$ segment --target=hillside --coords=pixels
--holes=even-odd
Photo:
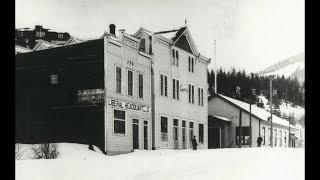
[[[300,84],[301,83],[304,82],[305,78],[305,53],[301,53],[297,55],[281,61],[271,66],[266,69],[259,72],[258,73],[259,75],[266,76],[272,75],[279,76],[285,76],[285,78],[290,77],[294,78],[295,76],[298,80]]]

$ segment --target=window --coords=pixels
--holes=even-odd
[[[185,120],[182,120],[182,127],[185,127],[186,123],[185,124]]]
[[[269,130],[269,146],[271,146],[271,128],[267,129]]]
[[[198,105],[203,106],[203,89],[202,88],[198,88]]]
[[[262,127],[262,131],[263,141],[263,145],[265,145],[265,127]]]
[[[58,38],[61,39],[63,38],[63,34],[58,34]]]
[[[189,103],[195,104],[194,103],[194,86],[189,84],[189,92],[188,90],[189,94]]]
[[[173,79],[173,99],[175,99],[179,100],[179,80]]]
[[[128,70],[128,95],[131,96],[133,95],[133,72],[130,70]]]
[[[274,138],[274,146],[277,146],[277,131],[278,130],[274,129],[274,135],[275,133]]]
[[[37,33],[36,31],[36,37],[44,37],[45,36],[45,32],[38,31]]]
[[[51,84],[57,84],[58,82],[58,75],[54,74],[55,75],[51,75],[50,78],[51,80]]]
[[[139,98],[143,98],[143,75],[141,74],[139,74],[139,78],[138,76],[139,82],[138,81],[139,88]]]
[[[125,134],[125,111],[115,110],[114,111],[114,133],[123,134]]]
[[[167,127],[168,119],[169,118],[161,116],[161,140],[164,141],[168,141],[168,131]]]
[[[194,58],[189,57],[188,60],[188,68],[189,72],[192,72],[193,74],[194,70]]]
[[[161,76],[160,79],[161,77],[160,83],[161,81],[161,95],[168,97],[167,96],[167,76],[163,75],[161,75]]]
[[[285,131],[284,134],[285,132],[284,139],[285,146],[287,146],[287,138],[286,137],[287,135]]]
[[[172,50],[172,63],[173,65],[178,67],[179,65],[179,54],[177,50],[173,49]]]
[[[120,67],[116,67],[116,91],[117,93],[121,93],[121,68]]]
[[[145,38],[141,38],[140,45],[139,44],[139,49],[141,52],[145,52],[146,50],[146,39]]]
[[[189,122],[189,128],[190,142],[193,136],[193,127],[194,123],[193,122]]]
[[[204,135],[204,125],[200,123],[199,124],[199,143],[203,144],[201,143],[203,143]]]
[[[278,132],[280,133],[280,139],[279,146],[282,146],[282,131]]]

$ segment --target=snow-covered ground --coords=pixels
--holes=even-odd
[[[139,150],[132,153],[114,156],[108,156],[104,155],[100,152],[95,152],[88,150],[88,146],[84,145],[67,143],[61,143],[59,146],[61,153],[58,159],[50,160],[16,160],[16,180],[69,180],[73,179],[80,180],[102,180],[121,179],[125,180],[164,179],[205,179],[228,180],[271,180],[300,180],[304,179],[304,149],[274,148],[246,148],[198,150],[157,150],[151,151]]]

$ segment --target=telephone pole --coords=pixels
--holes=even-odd
[[[272,98],[273,94],[272,89],[272,78],[274,77],[270,76],[270,114],[271,128],[271,136],[270,134],[271,138],[271,147],[273,147],[273,129],[272,114]]]
[[[215,80],[215,87],[214,87],[215,89],[215,93],[217,93],[217,65],[216,60],[217,62],[216,53],[216,40],[214,40],[214,59],[215,63],[214,61],[215,65],[214,76],[215,77],[214,82]]]

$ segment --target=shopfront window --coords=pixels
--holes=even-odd
[[[125,134],[125,111],[115,110],[114,111],[114,133],[121,134]]]

